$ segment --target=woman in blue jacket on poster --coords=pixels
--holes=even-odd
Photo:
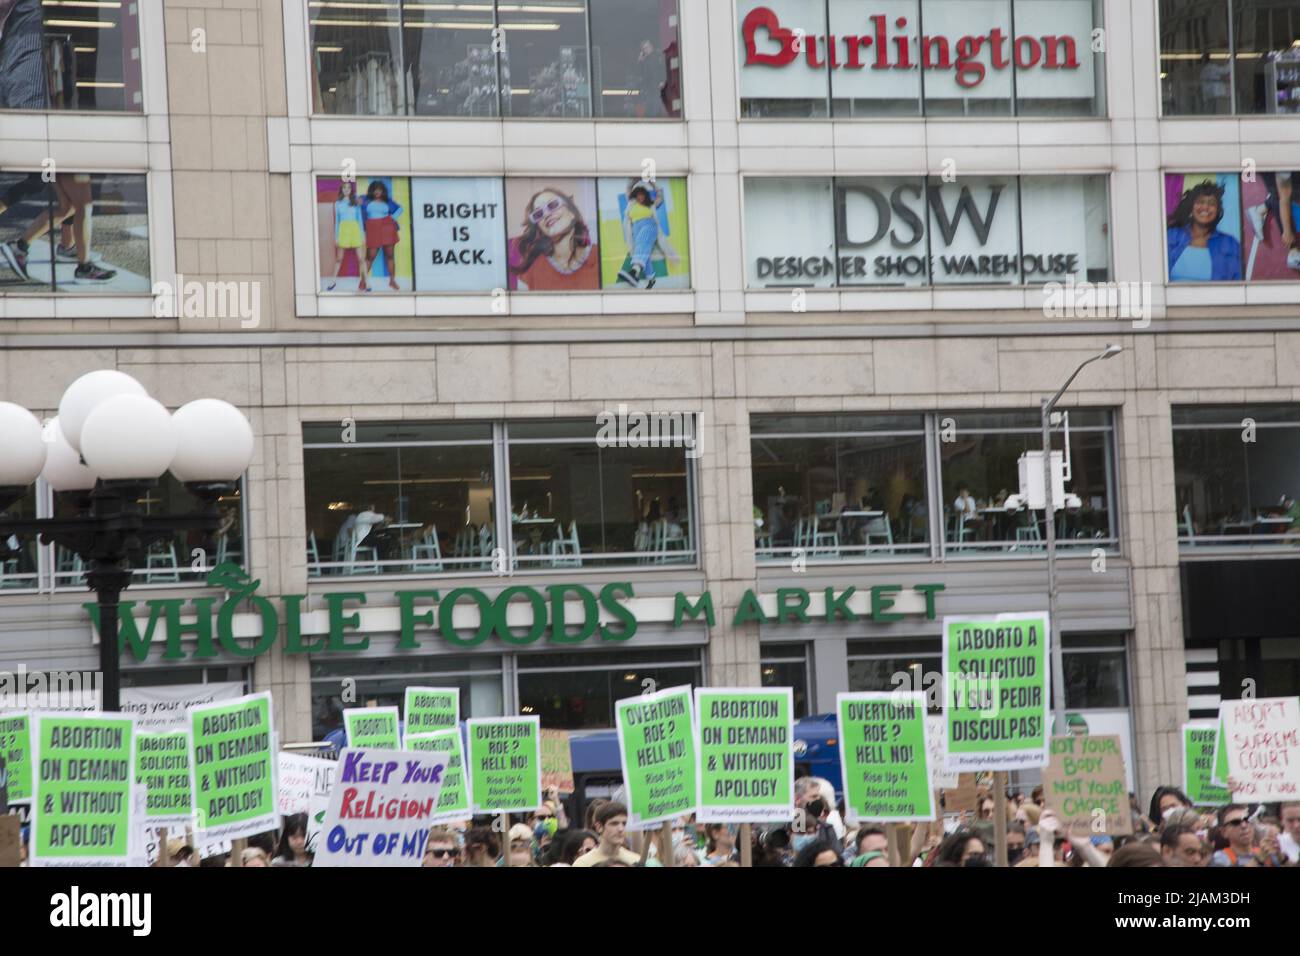
[[[1240,243],[1236,238],[1217,229],[1224,216],[1223,187],[1204,181],[1185,192],[1168,221],[1168,257],[1170,281],[1241,281],[1242,275]]]

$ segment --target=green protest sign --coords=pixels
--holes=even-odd
[[[1046,766],[1048,759],[1048,724],[1050,671],[1048,614],[1044,612],[965,617],[945,617],[943,646],[944,708],[947,731],[946,770],[1007,770]]]
[[[848,822],[869,821],[891,822],[933,820],[935,816],[934,795],[931,785],[927,740],[925,694],[920,692],[859,692],[837,694],[836,701],[841,762]]]
[[[173,824],[188,825],[192,822],[193,812],[189,757],[190,753],[189,731],[137,733],[135,772],[136,780],[146,791],[146,822],[150,824]]]
[[[456,727],[459,721],[459,688],[406,687],[404,708],[405,734],[410,735],[430,733]]]
[[[276,829],[278,825],[275,751],[272,744],[272,699],[268,691],[190,708],[191,751],[190,755],[194,824],[204,840],[241,838]]]
[[[1221,716],[1218,725],[1218,733],[1214,740],[1214,748],[1213,769],[1210,779],[1211,785],[1228,791],[1228,778],[1230,773],[1227,748],[1220,745],[1225,735],[1224,721]]]
[[[32,795],[31,747],[30,718],[28,714],[0,714],[0,756],[4,759],[8,774],[8,799],[10,804],[29,803]]]
[[[405,735],[405,750],[439,752],[449,754],[448,766],[443,774],[438,805],[435,814],[430,818],[429,823],[463,820],[472,816],[470,793],[467,778],[464,771],[464,748],[460,730],[455,728],[433,733]]]
[[[1182,725],[1183,747],[1183,790],[1195,806],[1221,806],[1231,802],[1231,794],[1226,788],[1215,785],[1212,781],[1216,746],[1216,724],[1212,722],[1189,722]],[[1223,758],[1226,772],[1226,752]]]
[[[762,822],[787,819],[794,804],[792,743],[793,737],[792,688],[725,689],[719,688],[697,688],[695,692],[700,741],[697,759],[698,819],[703,822]]]
[[[135,741],[134,718],[128,715],[38,714],[32,718],[34,748],[31,859],[32,866],[125,866],[131,863],[131,832],[136,788],[133,774]]]
[[[347,745],[355,749],[378,749],[401,750],[401,746],[398,709],[394,706],[367,708],[350,708],[343,711]]]
[[[641,828],[695,811],[697,798],[695,741],[691,687],[683,686],[616,701],[616,721],[624,782],[626,787],[629,812],[628,827]]]
[[[474,814],[503,813],[535,810],[541,803],[540,717],[536,716],[476,718],[468,720],[471,807]]]

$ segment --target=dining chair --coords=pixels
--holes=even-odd
[[[888,553],[894,553],[894,542],[891,524],[888,515],[870,519],[867,523],[865,531],[865,542],[869,553],[872,549],[873,539],[882,539]]]
[[[168,543],[163,545],[157,545],[149,551],[146,557],[146,582],[150,584],[157,583],[176,583],[180,581],[179,567],[174,543]]]
[[[413,546],[412,553],[412,571],[438,573],[444,571],[439,540],[436,525],[421,541]]]
[[[380,574],[378,549],[374,546],[368,546],[360,543],[365,538],[359,538],[353,531],[345,560],[344,573],[348,575],[363,574]]]
[[[1184,506],[1182,513],[1182,530],[1184,535],[1187,539],[1187,543],[1191,546],[1195,546],[1195,531],[1190,504]]]
[[[308,577],[320,577],[322,573],[320,554],[316,537],[314,531],[310,531],[307,539]]]
[[[562,522],[559,523],[557,538],[551,542],[551,567],[582,567],[581,549],[576,520],[570,522],[569,535],[565,536]]]

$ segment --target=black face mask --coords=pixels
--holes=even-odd
[[[816,799],[805,805],[805,810],[815,819],[820,819],[826,809],[825,803],[820,799]]]
[[[1007,851],[1008,863],[1013,863],[1019,860],[1024,855],[1024,847],[1012,847],[1008,846]]]

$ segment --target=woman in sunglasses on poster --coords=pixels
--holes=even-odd
[[[1241,245],[1236,238],[1217,229],[1225,214],[1223,187],[1209,182],[1202,182],[1185,192],[1168,220],[1168,266],[1170,281],[1241,281]]]
[[[518,260],[510,266],[517,279],[517,287],[522,290],[547,291],[589,290],[599,288],[599,258],[591,232],[572,197],[556,190],[544,189],[532,196],[525,209],[524,232],[517,241],[515,252]]]

